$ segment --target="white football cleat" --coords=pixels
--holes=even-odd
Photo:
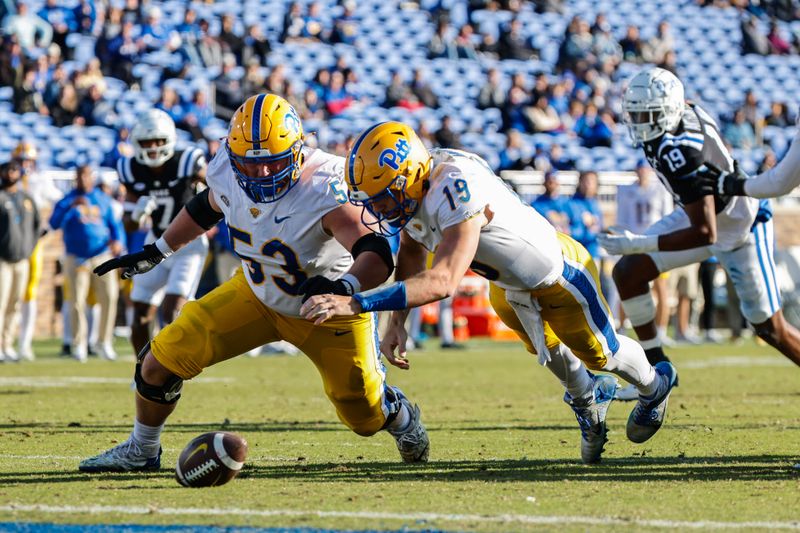
[[[575,400],[566,392],[563,400],[573,409],[581,430],[581,459],[586,464],[592,464],[600,462],[602,453],[607,439],[606,417],[609,406],[614,398],[618,383],[613,376],[603,374],[593,376],[593,394],[591,398],[584,400]]]
[[[83,472],[121,472],[155,470],[159,469],[162,451],[160,447],[155,457],[147,457],[142,449],[131,435],[126,441],[96,456],[85,459],[79,463],[78,469]]]
[[[99,349],[99,355],[104,359],[110,361],[115,361],[118,356],[112,345],[108,344],[103,344]]]
[[[406,430],[401,432],[388,431],[395,438],[397,447],[402,459],[406,463],[419,463],[428,461],[429,449],[430,444],[426,429],[421,421],[421,415],[419,407],[415,405],[413,407],[407,398],[401,396],[400,401],[404,408],[408,409],[412,417]]]

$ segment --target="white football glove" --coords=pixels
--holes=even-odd
[[[145,218],[154,212],[158,205],[154,197],[148,196],[140,196],[131,214],[131,218],[141,226],[144,222]]]
[[[635,234],[627,230],[620,232],[615,232],[612,228],[610,233],[602,233],[598,236],[598,240],[601,246],[611,255],[628,255],[646,253],[658,251],[658,235],[643,235]]]

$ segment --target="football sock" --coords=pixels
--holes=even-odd
[[[575,400],[590,398],[593,393],[593,380],[591,375],[586,369],[581,361],[572,353],[570,349],[563,345],[550,350],[551,360],[546,366],[560,381],[570,396]]]
[[[157,454],[160,443],[160,435],[164,428],[164,424],[157,426],[148,426],[143,424],[137,420],[134,420],[133,438],[142,448],[146,455],[153,456]]]
[[[33,337],[37,311],[37,302],[34,300],[23,302],[21,308],[20,339],[19,337],[20,352],[24,354],[30,352]]]
[[[664,361],[669,362],[669,358],[665,355],[661,346],[650,348],[644,350],[648,361],[651,365],[655,365],[656,363]]]
[[[387,430],[394,434],[402,433],[408,430],[412,420],[411,413],[406,403],[400,403],[400,409],[391,423],[387,426]]]
[[[616,354],[609,358],[603,370],[610,372],[624,379],[635,386],[643,396],[649,396],[655,393],[659,383],[655,370],[648,360],[642,347],[634,340],[622,335],[617,335],[620,346]]]

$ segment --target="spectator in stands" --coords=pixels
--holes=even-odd
[[[758,28],[756,17],[751,17],[741,22],[741,26],[742,38],[741,43],[743,55],[749,54],[768,55],[770,52],[770,44],[766,36],[762,34]]]
[[[143,17],[143,7],[139,0],[125,0],[123,11],[123,19],[132,21],[135,24],[141,24]]]
[[[22,78],[13,86],[13,112],[20,114],[34,112],[44,114],[48,114],[42,95],[37,89],[36,84],[36,69],[34,65],[29,64],[24,66]]]
[[[788,41],[781,35],[780,27],[778,25],[774,20],[770,22],[768,34],[766,38],[770,45],[770,50],[772,54],[783,55],[792,54],[792,47]]]
[[[527,113],[534,133],[557,133],[563,129],[562,123],[558,114],[550,104],[546,95],[542,95],[537,99],[532,107],[528,108]]]
[[[68,34],[78,31],[78,25],[73,10],[60,4],[58,0],[47,0],[45,4],[37,14],[42,19],[48,22],[52,29],[52,42],[57,44],[61,49],[65,51],[67,57],[71,57],[71,51],[67,44],[67,38]]]
[[[303,18],[303,27],[300,36],[306,40],[324,42],[328,40],[328,30],[325,25],[325,22],[322,16],[322,7],[321,3],[317,1],[313,1],[308,6],[306,15]]]
[[[78,109],[78,114],[86,126],[97,126],[112,127],[116,122],[116,115],[113,104],[107,101],[96,84],[89,88],[87,93],[80,102]]]
[[[358,18],[355,14],[356,4],[355,0],[345,0],[342,5],[343,7],[343,13],[334,19],[333,24],[330,41],[332,44],[341,43],[351,45],[355,45],[358,36],[359,26],[359,22]]]
[[[269,41],[264,34],[260,24],[252,24],[247,27],[244,39],[244,45],[242,51],[242,60],[243,64],[249,64],[251,60],[255,60],[262,65],[266,64],[267,57],[271,51],[271,46]]]
[[[658,67],[666,70],[678,76],[677,55],[675,51],[669,50],[671,51],[666,52],[662,61],[657,64]]]
[[[774,151],[770,150],[766,150],[763,158],[755,174],[760,174],[774,167],[777,163],[777,157]]]
[[[101,166],[111,168],[115,168],[118,160],[123,157],[132,157],[135,155],[134,150],[129,138],[130,130],[126,127],[122,127],[117,130],[117,136],[113,148],[107,153],[105,155]],[[128,241],[128,251],[132,252],[130,245]]]
[[[149,51],[160,50],[168,41],[169,37],[169,33],[161,22],[162,16],[161,9],[157,6],[153,5],[147,8],[146,13],[145,21],[141,26],[139,34],[139,38],[143,44],[143,49]]]
[[[760,144],[761,135],[765,120],[760,108],[757,96],[752,90],[746,90],[744,98],[744,102],[741,109],[744,111],[746,121],[752,126],[755,134],[757,144]]]
[[[383,106],[388,108],[395,107],[403,107],[412,110],[421,107],[421,103],[411,91],[409,86],[406,84],[400,71],[394,71],[387,87]]]
[[[130,21],[123,22],[121,31],[119,35],[109,42],[108,46],[108,50],[112,64],[111,75],[124,81],[129,85],[135,81],[133,74],[133,67],[145,47],[145,42],[134,37],[134,24]]]
[[[153,106],[167,113],[174,122],[178,123],[182,121],[185,113],[183,106],[181,104],[180,99],[176,91],[172,88],[166,85],[162,87],[159,101]]]
[[[498,108],[502,108],[505,102],[506,96],[506,92],[502,85],[502,80],[500,71],[496,68],[491,68],[487,74],[487,83],[481,88],[478,96],[477,105],[478,109]]]
[[[445,115],[442,119],[440,128],[435,132],[434,136],[436,143],[439,147],[456,149],[461,148],[461,144],[459,136],[452,128],[452,119],[449,115]]]
[[[40,223],[38,211],[32,197],[19,186],[23,175],[19,164],[14,161],[0,165],[0,361],[18,361],[18,354],[14,348],[19,314],[19,305],[22,301],[28,281],[29,271],[29,259],[38,240]]]
[[[644,44],[641,39],[639,28],[634,25],[628,25],[625,36],[619,43],[622,51],[624,61],[639,63],[643,62],[644,50]]]
[[[548,99],[549,104],[561,118],[568,113],[570,100],[568,94],[566,83],[562,81],[554,84],[550,87],[550,95]]]
[[[244,47],[244,40],[235,30],[235,18],[231,13],[225,13],[221,19],[221,29],[218,38],[223,47],[224,53],[231,53],[237,58],[237,64],[242,64],[242,60]]]
[[[586,171],[580,173],[575,193],[569,201],[570,234],[577,241],[582,244],[595,260],[599,262],[600,254],[600,247],[597,237],[603,228],[603,217],[597,196],[598,186],[598,174],[593,171]]]
[[[13,86],[21,83],[23,76],[25,61],[24,55],[21,47],[14,37],[6,37],[3,41],[2,53],[0,56],[0,85],[5,86]]]
[[[63,230],[63,237],[66,250],[65,273],[72,288],[71,328],[73,335],[71,350],[73,357],[82,362],[86,361],[88,350],[88,340],[86,318],[86,300],[91,287],[101,310],[99,333],[101,356],[112,361],[116,356],[112,344],[117,301],[119,292],[117,276],[96,276],[91,273],[94,267],[121,253],[124,232],[121,221],[114,216],[110,198],[95,186],[95,173],[87,166],[80,166],[76,172],[76,187],[56,204],[50,219],[50,227]]]
[[[539,51],[533,47],[529,39],[522,34],[522,22],[516,17],[510,21],[506,30],[502,32],[498,44],[498,52],[501,59],[529,60],[538,58]]]
[[[451,35],[451,28],[446,18],[442,18],[437,21],[436,29],[428,46],[428,59],[442,58],[455,59],[458,57],[456,47]]]
[[[240,82],[233,74],[236,64],[235,56],[226,53],[223,63],[222,72],[213,82],[215,89],[215,100],[216,108],[215,112],[217,117],[227,120],[231,118],[235,110],[240,106],[243,99],[242,89]]]
[[[550,164],[553,169],[559,171],[575,170],[575,160],[567,157],[564,155],[563,148],[557,144],[553,144],[550,148],[550,155],[549,153]]]
[[[771,103],[771,109],[770,113],[765,120],[765,124],[769,126],[784,127],[788,127],[794,124],[794,120],[790,117],[787,105],[783,102],[779,101],[775,101]]]
[[[558,65],[563,68],[569,70],[575,70],[579,63],[584,62],[591,64],[595,64],[595,58],[592,54],[592,48],[594,39],[590,31],[590,27],[588,23],[582,19],[578,18],[568,26],[567,35],[560,52],[558,61]]]
[[[607,21],[601,20],[598,24],[596,21],[597,26],[593,34],[592,49],[592,53],[599,63],[610,61],[614,64],[618,64],[622,60],[623,54],[621,47],[612,33],[611,26]]]
[[[279,41],[283,43],[300,38],[304,27],[302,7],[300,3],[295,1],[290,4],[289,8],[284,14],[282,30]]]
[[[245,94],[257,94],[261,92],[265,86],[266,78],[258,60],[254,56],[246,64],[246,68],[245,73],[241,81],[242,93]]]
[[[480,36],[481,41],[477,48],[478,51],[485,59],[493,61],[499,59],[499,44],[495,36],[491,33],[482,33]]]
[[[503,131],[507,131],[513,129],[523,132],[531,131],[530,123],[526,113],[526,108],[528,104],[528,98],[526,92],[521,87],[513,86],[509,91],[507,99],[502,109]]]
[[[478,55],[473,40],[474,34],[474,30],[471,24],[464,24],[459,30],[455,40],[455,44],[457,56],[460,59],[469,59],[478,60]]]
[[[194,91],[192,101],[186,105],[184,114],[181,121],[178,122],[179,127],[187,129],[192,135],[193,140],[198,141],[206,138],[203,132],[205,127],[209,125],[214,116],[213,112],[208,103],[208,97],[205,89],[198,89]]]
[[[29,7],[26,0],[19,0],[16,5],[17,9],[17,13],[8,15],[5,20],[3,26],[3,31],[5,35],[15,36],[16,40],[27,53],[31,53],[39,49],[44,49],[51,43],[53,34],[53,28],[48,22],[39,16],[29,11]]]
[[[270,70],[265,82],[265,87],[268,92],[280,95],[286,95],[286,90],[287,80],[284,65],[278,64]]]
[[[507,132],[506,139],[506,145],[499,153],[499,165],[496,170],[499,172],[506,170],[522,170],[525,166],[523,159],[523,154],[524,144],[520,132],[512,129]]]
[[[545,13],[553,13],[564,14],[566,10],[564,4],[564,0],[533,0],[532,2],[534,6],[535,12],[540,14]]]
[[[725,125],[722,132],[725,139],[733,148],[736,148],[748,150],[754,147],[756,139],[753,127],[747,122],[744,109],[740,107],[734,114],[733,120]]]
[[[429,84],[426,80],[426,77],[422,69],[416,68],[413,74],[413,78],[410,87],[411,91],[422,104],[429,108],[434,109],[439,108],[439,102],[437,97]]]
[[[645,49],[645,60],[657,64],[663,62],[666,53],[675,49],[675,43],[668,22],[663,19],[658,25],[656,35],[649,40]]]
[[[613,123],[609,113],[600,114],[595,104],[591,102],[586,105],[584,113],[577,121],[574,127],[574,131],[582,140],[584,146],[591,148],[601,146],[610,147],[612,143],[613,133]]]
[[[98,17],[98,13],[93,0],[79,0],[73,9],[73,18],[75,19],[78,32],[85,35],[90,35],[94,34],[95,27],[95,23]]]
[[[198,55],[204,67],[215,67],[220,66],[224,68],[224,57],[222,45],[217,38],[210,33],[208,20],[202,19],[199,21],[200,33],[200,40],[196,47]],[[231,56],[234,60],[233,68],[235,65],[235,56]]]
[[[544,186],[545,192],[534,200],[531,206],[544,217],[559,231],[566,234],[570,234],[570,227],[568,198],[564,197],[559,194],[559,184],[557,172],[550,170],[545,173],[544,178]]]
[[[75,86],[71,83],[65,83],[61,88],[58,99],[50,108],[52,118],[55,126],[61,127],[77,123],[82,125],[85,121],[79,114],[80,98]]]
[[[57,105],[62,89],[69,81],[63,65],[59,64],[52,70],[49,82],[44,89],[43,98],[45,106],[52,112],[54,106]]]
[[[354,96],[346,89],[344,75],[340,72],[336,71],[331,74],[331,80],[323,98],[328,114],[334,116],[341,114],[352,105],[355,100]]]
[[[108,75],[111,75],[113,67],[112,54],[109,48],[111,43],[121,34],[122,28],[122,20],[123,12],[121,8],[110,6],[107,17],[100,31],[100,33],[95,43],[95,56],[100,60],[103,72]]]
[[[101,93],[105,93],[107,86],[101,67],[100,61],[96,58],[93,58],[88,61],[84,70],[80,71],[75,81],[75,87],[80,92],[86,92],[90,86],[97,86]]]

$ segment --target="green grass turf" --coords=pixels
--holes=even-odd
[[[84,364],[57,357],[58,342],[37,343],[37,362],[0,365],[0,505],[133,506],[148,508],[229,508],[271,510],[562,516],[681,521],[797,521],[800,517],[800,471],[792,467],[800,458],[800,370],[772,350],[753,343],[670,349],[682,382],[672,397],[666,426],[649,442],[638,446],[626,441],[624,427],[633,403],[615,402],[609,412],[610,441],[602,465],[588,467],[580,464],[579,431],[555,378],[515,343],[472,342],[464,353],[430,349],[412,353],[412,371],[389,370],[389,382],[400,386],[421,408],[431,439],[430,464],[403,466],[389,434],[364,439],[344,429],[322,392],[319,377],[306,357],[239,358],[206,370],[201,377],[223,381],[188,383],[164,434],[163,471],[152,474],[87,475],[76,470],[79,459],[99,452],[125,439],[132,425],[133,394],[129,387],[134,360],[124,342],[117,348],[130,356],[116,363],[94,360]],[[497,522],[348,517],[286,516],[122,515],[112,512],[84,514],[0,510],[0,521],[36,521],[80,523],[200,524],[358,528],[440,528],[450,530],[499,531],[553,530],[556,526],[531,525],[519,521]],[[197,433],[223,428],[245,436],[251,448],[243,474],[228,485],[211,489],[184,489],[174,482],[172,467],[181,449]],[[566,530],[612,530],[621,526],[573,524]],[[642,530],[641,522],[622,529]]]

